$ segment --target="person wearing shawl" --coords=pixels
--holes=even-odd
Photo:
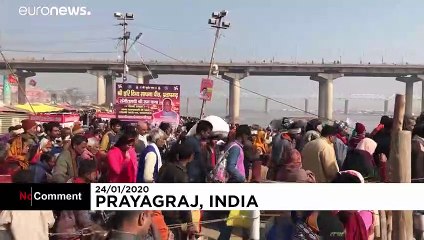
[[[276,180],[278,181],[285,182],[294,182],[313,183],[315,182],[315,178],[313,173],[311,171],[303,169],[302,166],[302,162],[301,155],[299,151],[295,149],[291,149],[289,153],[288,154],[288,158],[285,159],[285,161],[278,171]]]
[[[265,143],[266,139],[265,140],[266,134],[266,132],[262,130],[259,130],[257,133],[257,135],[253,142],[253,145],[255,149],[258,153],[260,155],[265,155],[269,153],[268,145]]]
[[[266,180],[266,176],[265,171],[267,174],[268,168],[266,165],[268,163],[270,150],[269,149],[268,145],[266,142],[266,132],[262,130],[259,130],[256,137],[253,142],[253,148],[254,156],[252,160],[253,161],[252,168],[251,181],[254,182],[260,182],[264,180]],[[246,157],[246,152],[245,154],[245,159]]]
[[[17,164],[21,169],[25,170],[29,169],[28,152],[30,147],[27,140],[21,136],[19,135],[12,140],[10,147],[7,152],[7,156],[6,161],[7,162],[11,164]]]
[[[351,149],[348,153],[344,162],[341,169],[344,170],[353,170],[357,171],[366,178],[371,178],[375,179],[376,175],[376,166],[373,157],[373,155],[378,144],[373,140],[369,138],[365,138],[360,141],[357,145],[355,149]]]
[[[356,123],[354,132],[355,130],[356,135],[350,139],[348,144],[349,148],[354,149],[355,149],[357,145],[361,140],[365,138],[366,130],[365,126],[361,123]]]

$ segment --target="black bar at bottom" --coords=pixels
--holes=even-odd
[[[3,210],[90,210],[90,184],[21,184],[7,183],[5,184],[0,184],[0,209]]]

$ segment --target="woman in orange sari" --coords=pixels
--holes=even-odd
[[[268,167],[266,167],[269,157],[269,153],[270,153],[268,145],[266,142],[266,132],[262,130],[258,130],[256,137],[253,140],[253,147],[256,154],[256,158],[253,162],[252,171],[252,182],[261,182],[265,180],[267,175]]]

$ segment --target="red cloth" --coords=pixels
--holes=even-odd
[[[8,82],[11,84],[18,84],[18,81],[14,74],[9,74],[8,78]]]
[[[30,162],[31,164],[35,164],[39,161],[41,156],[43,152],[40,150],[38,150],[31,160]]]
[[[126,154],[122,152],[118,147],[112,147],[108,152],[107,156],[107,160],[109,169],[108,176],[108,183],[136,183],[137,160],[135,149],[132,147],[128,150],[129,158],[125,156]]]
[[[85,180],[79,177],[75,177],[77,178],[73,178],[72,183],[82,184],[83,183],[87,183]]]
[[[360,212],[355,211],[349,212],[346,221],[341,221],[344,222],[345,232],[345,240],[367,240],[368,238],[368,234],[364,223],[362,218],[359,213]]]
[[[211,147],[211,166],[214,168],[216,164],[216,152],[215,147]]]
[[[384,125],[380,123],[372,132],[370,135],[371,135],[371,137],[375,136],[375,135],[383,129],[384,129]]]
[[[339,133],[335,136],[339,139],[346,145],[348,144],[348,140],[346,136],[344,136]]]

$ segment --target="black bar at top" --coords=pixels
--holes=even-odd
[[[3,210],[90,210],[90,184],[25,184],[4,183],[0,185],[0,209]]]

